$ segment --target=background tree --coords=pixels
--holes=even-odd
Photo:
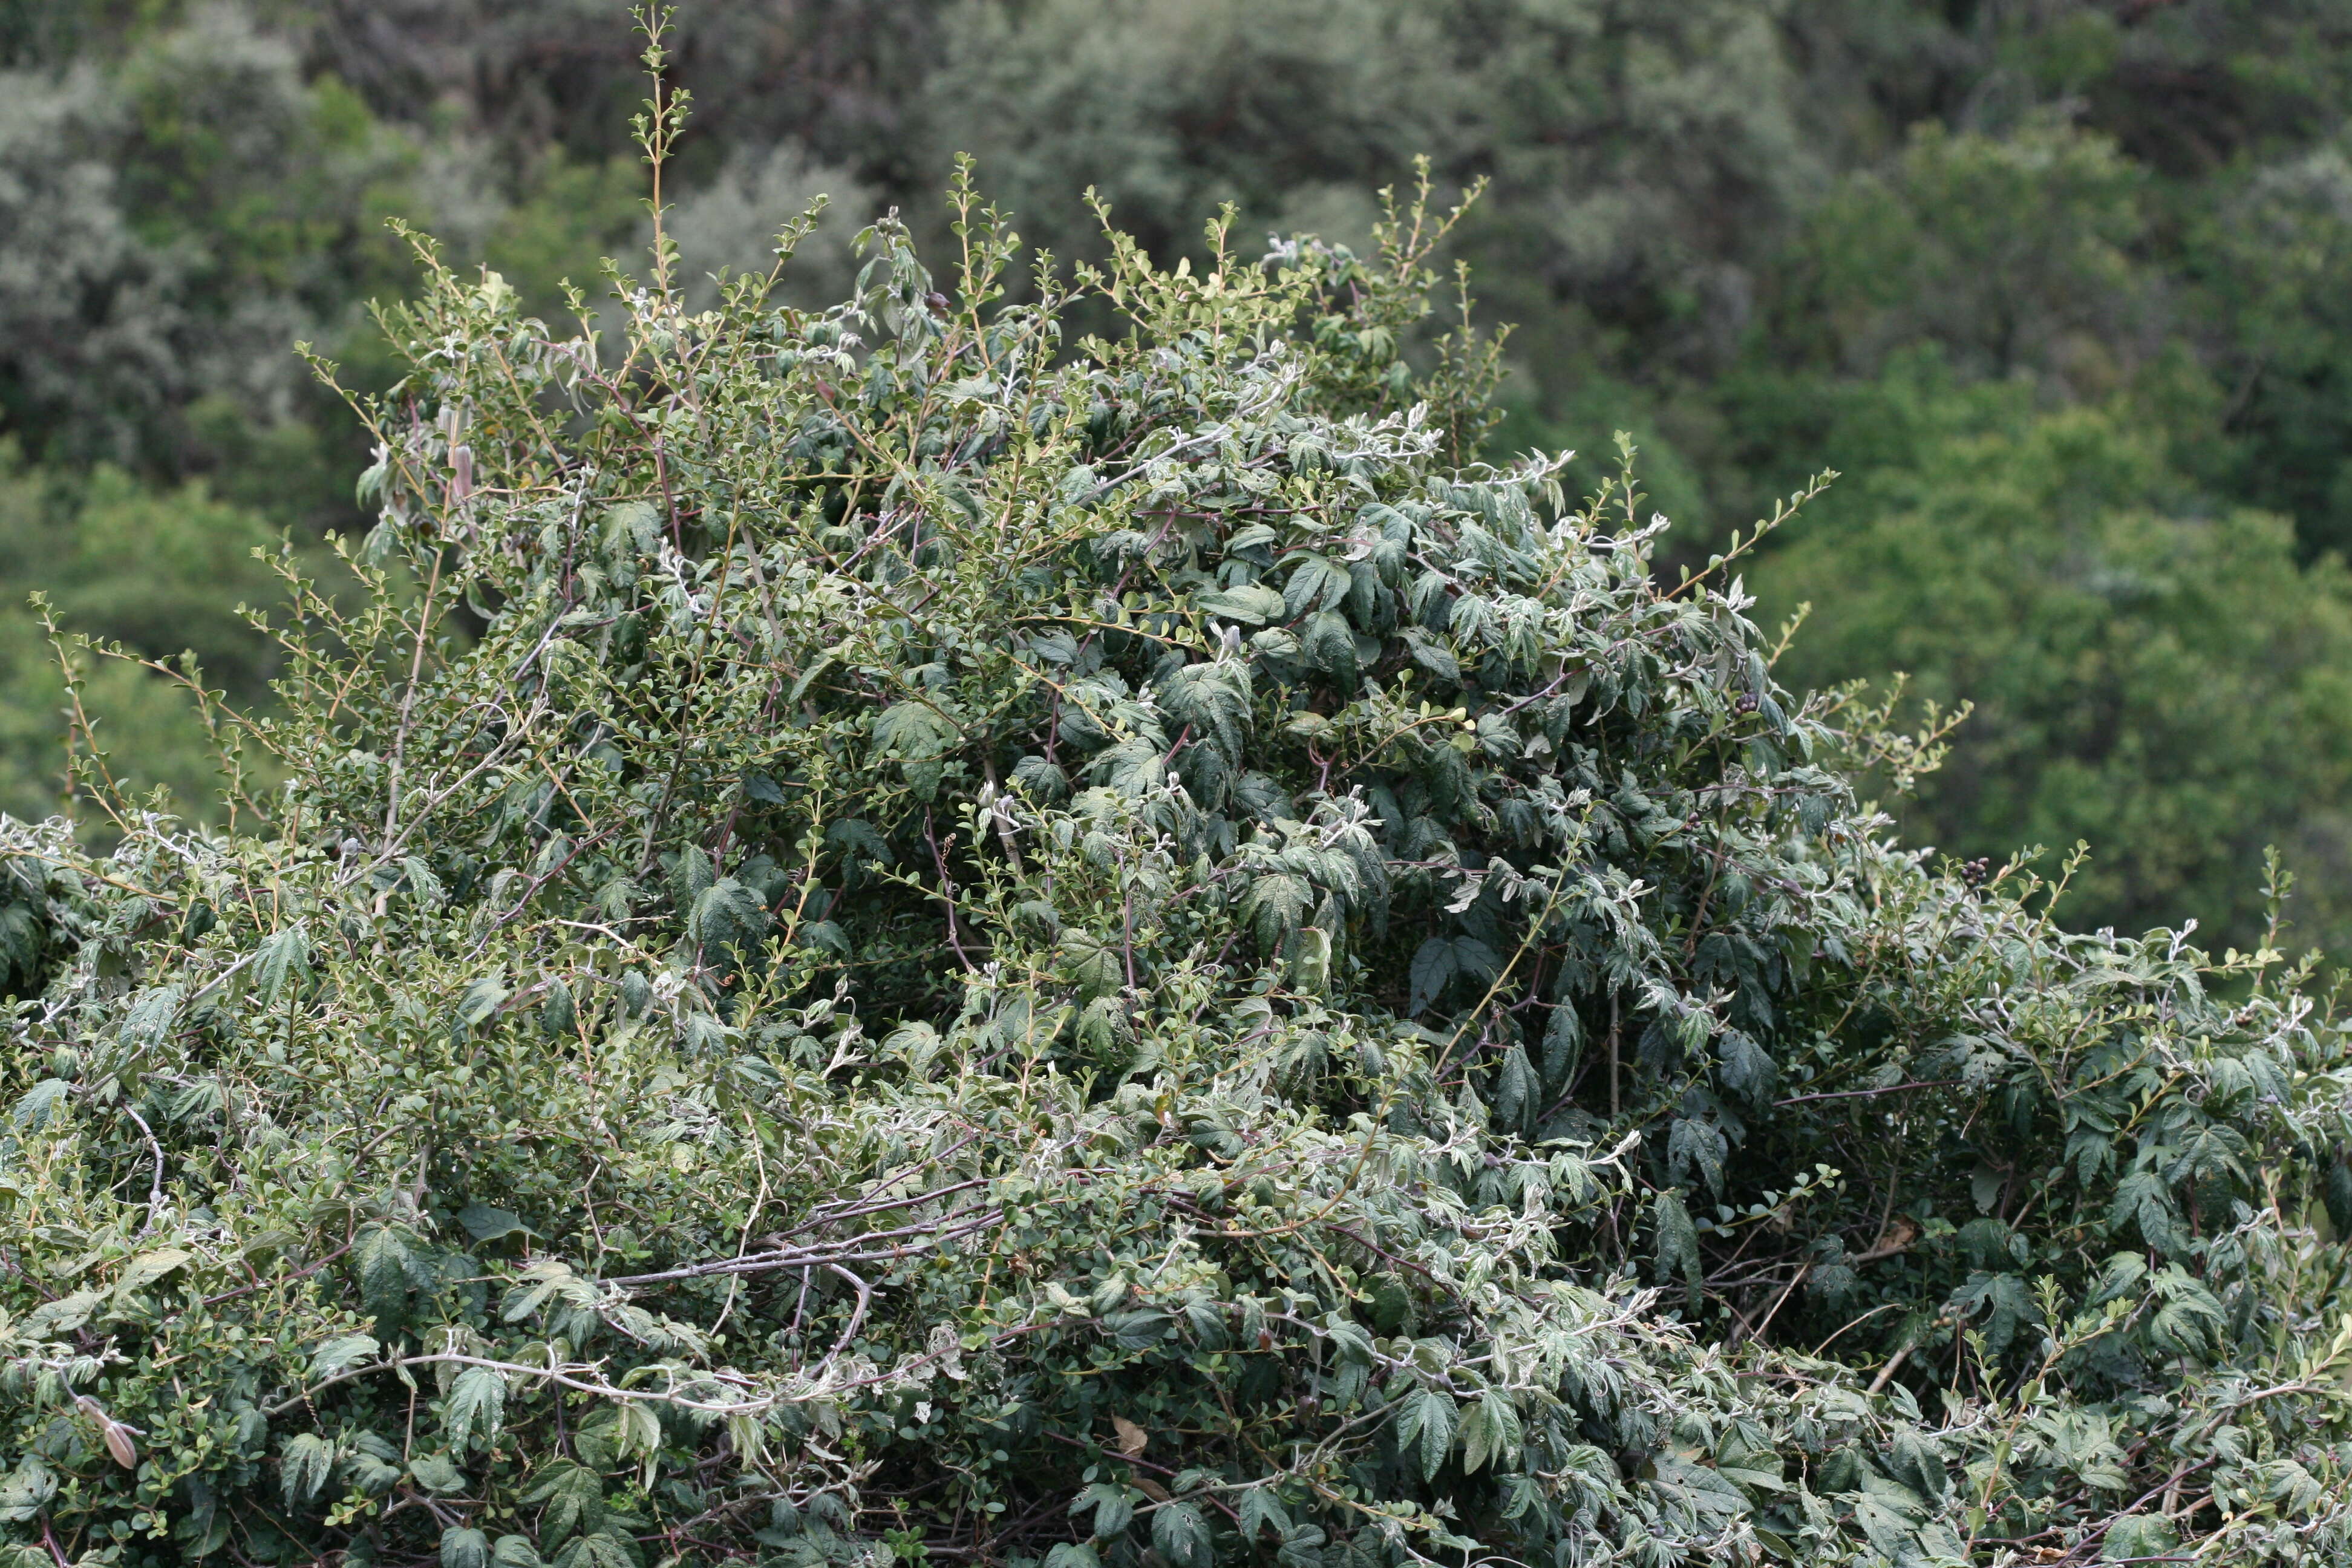
[[[2261,928],[2261,888],[2219,901],[2236,868],[2276,844],[2308,870],[2303,931],[2344,931],[2342,819],[2332,805],[2346,791],[2345,679],[2352,671],[2352,592],[2335,556],[2299,569],[2291,528],[2279,517],[2221,506],[2168,464],[2162,437],[2118,408],[2037,409],[2021,384],[1956,387],[1940,357],[1923,357],[1875,384],[1853,416],[1872,427],[1864,471],[1824,499],[1805,536],[1759,568],[1757,590],[1775,603],[1804,595],[1813,607],[1780,668],[1799,687],[1864,668],[1913,671],[1912,693],[1951,708],[1973,700],[1953,758],[1898,810],[1913,838],[1965,858],[2004,858],[2020,843],[2106,846],[2074,879],[2081,907],[2131,931],[2162,923],[2169,911],[2196,908],[2225,935]]]

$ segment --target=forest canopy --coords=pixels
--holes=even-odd
[[[417,241],[423,284],[383,316],[393,374],[356,395],[368,531],[333,543],[331,578],[285,551],[270,710],[241,714],[182,668],[229,775],[220,826],[190,825],[124,786],[75,689],[74,822],[0,822],[15,1037],[0,1074],[0,1547],[15,1563],[1000,1563],[1056,1568],[1642,1563],[2340,1563],[2352,1549],[2352,1066],[2329,994],[2277,942],[2291,874],[2273,858],[2258,943],[2208,952],[2184,930],[2074,934],[2067,892],[2027,868],[1913,850],[1854,781],[1937,778],[1945,743],[1860,689],[1790,689],[1744,581],[1819,482],[1678,572],[1625,439],[1589,489],[1561,451],[1489,458],[1504,348],[1432,263],[1469,220],[1423,182],[1384,194],[1363,248],[1299,234],[1243,250],[1229,207],[1171,267],[1097,206],[1098,262],[1032,255],[961,166],[935,251],[888,216],[827,252],[857,268],[837,304],[777,298],[823,204],[779,231],[771,268],[703,291],[657,215],[648,270],[548,318],[508,279]],[[1989,400],[1971,416],[2014,474],[1951,502],[1996,528],[2074,460],[2165,493],[2143,447],[2086,409],[2045,416]],[[2085,518],[2117,551],[2201,569],[2179,520],[2154,502]],[[2252,601],[2296,568],[2281,522],[2246,516],[2243,576],[2172,588]],[[685,123],[656,41],[644,151],[663,168]]]

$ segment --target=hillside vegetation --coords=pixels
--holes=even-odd
[[[2181,933],[2077,935],[2032,873],[1911,851],[1851,781],[1920,777],[1941,749],[1864,700],[1784,687],[1741,578],[1755,541],[1671,574],[1628,457],[1585,491],[1558,454],[1488,460],[1496,344],[1428,313],[1445,211],[1406,191],[1360,251],[1305,237],[1245,253],[1224,218],[1171,270],[1105,220],[1099,265],[1029,265],[961,174],[930,267],[896,219],[858,236],[852,298],[820,310],[778,304],[758,274],[696,307],[666,233],[599,332],[528,313],[507,279],[442,263],[386,321],[399,375],[361,407],[375,449],[333,597],[295,577],[276,640],[278,710],[223,726],[235,816],[200,833],[115,786],[100,732],[74,783],[110,847],[12,822],[1,935],[22,1009],[0,1078],[0,1548],[16,1563],[999,1563],[1074,1568],[1536,1563],[2343,1563],[2352,1553],[2351,1068],[2333,1009],[2272,941],[2214,959]],[[666,99],[642,129],[658,165],[679,122]]]
[[[1671,580],[1825,468],[1847,476],[1747,576],[1769,624],[1815,606],[1782,674],[1791,690],[1858,679],[1973,710],[1947,769],[1890,805],[1912,840],[1995,861],[2036,847],[2042,876],[2086,841],[2074,919],[2128,931],[2192,919],[2220,945],[2262,940],[2265,847],[2301,879],[2291,943],[2352,952],[2352,710],[2336,699],[2352,591],[2326,559],[2351,541],[2352,9],[2331,0],[695,0],[675,17],[665,81],[698,102],[664,184],[688,306],[715,303],[714,270],[764,268],[774,219],[826,192],[845,220],[814,234],[782,288],[803,309],[844,298],[858,264],[846,241],[895,204],[927,252],[949,254],[935,196],[964,151],[1034,242],[1070,259],[1108,257],[1081,193],[1094,186],[1160,266],[1206,264],[1201,218],[1234,201],[1237,246],[1301,230],[1368,251],[1376,191],[1427,155],[1444,197],[1487,182],[1448,245],[1477,270],[1487,322],[1514,322],[1487,458],[1575,447],[1564,481],[1580,496],[1614,472],[1613,431],[1633,434],[1654,504],[1677,521],[1658,559]],[[374,395],[402,375],[369,310],[415,287],[389,218],[436,233],[456,269],[497,269],[530,314],[563,319],[566,278],[603,313],[600,258],[645,254],[645,172],[625,126],[643,87],[623,0],[0,0],[0,808],[33,821],[58,809],[68,723],[31,590],[47,593],[63,626],[167,661],[193,647],[236,705],[269,708],[278,667],[230,610],[280,602],[249,550],[286,540],[305,574],[341,583],[321,540],[373,524],[350,488],[368,442],[290,351],[307,340]],[[202,724],[165,683],[68,649],[125,778],[171,784],[184,813],[219,822]],[[1115,313],[1078,300],[1071,331],[1110,332]],[[129,519],[162,537],[152,552],[116,546]]]

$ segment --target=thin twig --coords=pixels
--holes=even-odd
[[[1848,1099],[1869,1098],[1927,1089],[1961,1086],[1965,1080],[1959,1079],[1916,1081],[1872,1089],[1833,1091],[1797,1096],[1775,1101],[1775,1109],[1807,1103]]]
[[[148,1219],[141,1233],[143,1237],[159,1226],[163,1202],[163,1183],[164,1158],[159,1142],[142,1117],[126,1101],[123,1106],[124,1112],[139,1126],[152,1152],[154,1167],[151,1181],[151,1191]]]

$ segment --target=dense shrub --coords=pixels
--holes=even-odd
[[[1555,458],[1475,462],[1494,356],[1461,332],[1418,379],[1397,347],[1423,313],[1440,216],[1409,202],[1365,258],[1307,239],[1167,274],[1111,234],[1108,267],[1000,299],[1014,239],[959,185],[955,278],[939,292],[895,221],[870,232],[855,300],[819,314],[770,306],[757,278],[688,315],[667,250],[604,341],[524,318],[503,279],[441,269],[389,324],[409,374],[366,412],[380,439],[356,607],[306,593],[284,632],[284,710],[245,735],[291,783],[243,803],[234,834],[200,837],[80,774],[121,839],[94,858],[60,825],[12,828],[1,942],[19,995],[0,1144],[0,1530],[17,1561],[532,1563],[973,1560],[1204,1568],[1215,1561],[1901,1563],[2154,1558],[2189,1540],[2208,1562],[2332,1562],[2352,1550],[2341,1227],[2352,1219],[2343,1036],[2276,952],[2211,963],[2179,938],[2067,935],[2025,879],[1922,863],[1853,801],[1844,766],[1924,766],[1933,746],[1775,684],[1732,562],[1665,590],[1630,477],[1570,505]],[[1058,323],[1080,295],[1119,311],[1120,336],[1066,342]]]

